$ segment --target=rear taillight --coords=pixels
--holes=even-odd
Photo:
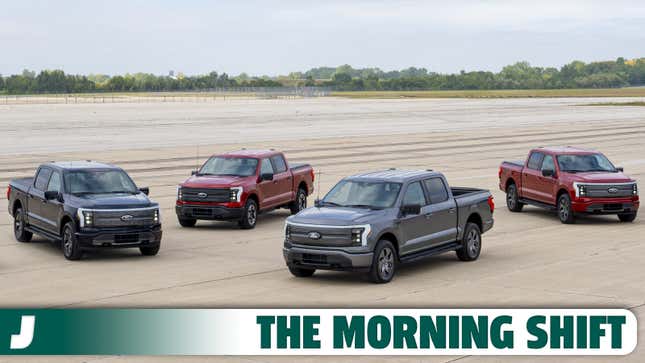
[[[315,174],[313,169],[313,167],[310,171],[312,182],[314,182],[315,178]]]
[[[502,174],[502,168],[500,165],[498,172],[498,178],[502,179],[501,178]]]
[[[488,204],[491,212],[491,215],[494,211],[495,207],[494,200],[493,196],[490,196],[487,201]]]
[[[11,190],[11,186],[9,186],[7,187],[7,191],[6,196],[8,200],[10,198]]]

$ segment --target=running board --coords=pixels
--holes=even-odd
[[[446,244],[416,252],[406,255],[400,257],[400,262],[409,262],[440,254],[447,252],[456,250],[462,247],[461,242],[452,242]]]
[[[518,201],[522,203],[527,204],[546,209],[551,210],[556,210],[556,206],[537,201],[531,199],[519,198]]]
[[[37,234],[48,239],[56,242],[61,241],[61,237],[47,231],[45,231],[39,228],[31,226],[27,226],[26,225],[25,230],[32,233]]]

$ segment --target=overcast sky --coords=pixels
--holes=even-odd
[[[539,66],[559,66],[572,60],[609,60],[621,56],[628,58],[645,56],[645,1],[569,1],[565,0],[501,1],[353,1],[349,0],[289,1],[227,1],[175,0],[151,1],[133,0],[87,1],[60,0],[52,1],[7,0],[0,2],[0,73],[6,75],[20,72],[24,69],[63,69],[69,73],[104,73],[149,72],[164,75],[170,70],[199,75],[214,70],[231,74],[273,75],[305,70],[318,66],[335,66],[347,63],[355,67],[378,67],[387,70],[416,66],[439,72],[457,72],[461,70],[498,70],[505,65],[522,59]]]

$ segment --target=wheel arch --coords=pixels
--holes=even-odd
[[[482,230],[483,232],[483,222],[481,216],[479,215],[480,214],[476,212],[471,214],[468,216],[466,223],[473,223],[477,225],[479,228],[481,233]]]
[[[505,191],[507,190],[509,186],[513,184],[517,186],[517,184],[513,178],[514,177],[508,177],[505,184]]]
[[[392,243],[396,250],[397,259],[399,258],[400,254],[398,238],[396,236],[392,231],[383,231],[379,236],[378,241],[382,240],[386,240]]]

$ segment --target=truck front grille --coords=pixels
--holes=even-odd
[[[315,226],[311,226],[289,225],[289,241],[295,244],[315,246],[344,247],[352,246],[351,227],[337,227]],[[312,238],[312,233],[315,237],[319,236],[319,238]]]
[[[586,189],[586,196],[593,198],[620,198],[631,197],[633,194],[633,182],[628,184],[583,184]]]
[[[182,200],[190,202],[229,202],[230,200],[231,192],[229,188],[215,188],[211,189],[203,188],[188,188],[182,187],[181,191],[182,195]]]
[[[122,210],[108,210],[104,211],[98,210],[93,211],[94,216],[93,227],[133,227],[150,226],[155,224],[154,217],[155,209],[126,209]]]

